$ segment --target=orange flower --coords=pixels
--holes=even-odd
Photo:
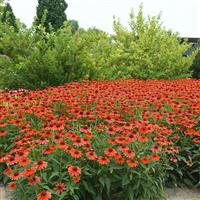
[[[51,199],[52,196],[50,192],[46,191],[44,191],[40,192],[37,196],[37,200],[47,200]]]
[[[94,152],[87,152],[86,155],[89,160],[95,160],[97,157],[96,153]]]
[[[147,142],[149,140],[148,137],[144,136],[139,136],[138,139],[138,141],[143,142]]]
[[[110,157],[114,157],[116,153],[117,153],[115,149],[111,148],[107,148],[107,150],[106,148],[104,152],[106,156]]]
[[[158,153],[159,152],[161,151],[161,147],[157,145],[155,145],[151,147],[151,150]]]
[[[82,156],[82,152],[78,150],[75,149],[70,152],[70,153],[73,158],[80,158]]]
[[[66,187],[65,183],[61,182],[58,182],[58,184],[57,182],[54,188],[54,190],[58,193],[62,193],[65,189],[66,191]]]
[[[38,160],[34,165],[34,166],[37,170],[41,170],[47,167],[48,164],[46,164],[48,163],[42,160]]]
[[[32,167],[30,168],[25,169],[23,173],[25,177],[29,178],[33,176],[35,174],[36,170]]]
[[[30,162],[30,160],[28,158],[24,157],[21,158],[21,160],[20,158],[18,162],[20,166],[25,166],[29,164]]]
[[[135,158],[135,153],[130,150],[126,150],[125,152],[124,150],[124,155],[129,158],[131,159]]]
[[[155,154],[151,154],[150,156],[151,160],[156,161],[158,161],[160,159],[159,155]]]
[[[38,184],[39,182],[40,184],[41,178],[37,176],[33,176],[35,177],[31,177],[29,180],[28,184],[33,186]]]
[[[127,160],[127,163],[130,168],[133,168],[137,166],[138,164],[139,163],[135,160]]]
[[[145,156],[142,156],[140,159],[143,164],[148,164],[149,163],[149,159]]]
[[[23,175],[23,174],[17,171],[13,172],[10,176],[11,181],[12,180],[16,180],[20,179]]]
[[[67,166],[68,172],[69,174],[75,176],[79,176],[81,173],[81,169],[79,167],[71,165],[69,165]]]
[[[11,168],[7,168],[7,169],[3,171],[4,176],[5,175],[7,175],[11,174],[12,170]]]
[[[200,139],[196,138],[195,137],[192,141],[197,144],[200,144]]]
[[[6,164],[9,165],[13,165],[17,162],[14,156],[8,156],[6,159]]]
[[[73,176],[72,181],[77,183],[78,181],[79,183],[80,179],[79,177],[74,177]]]
[[[14,190],[16,187],[16,182],[11,182],[8,184],[8,188],[11,190]]]
[[[122,157],[115,159],[115,162],[120,165],[124,164],[125,163],[125,159]]]
[[[98,163],[101,165],[106,165],[111,161],[106,157],[100,156],[98,159]]]

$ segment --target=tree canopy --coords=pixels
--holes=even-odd
[[[51,30],[51,26],[53,30],[56,31],[63,26],[64,21],[68,20],[67,19],[67,15],[66,17],[65,10],[67,9],[68,5],[65,1],[66,0],[38,0],[37,13],[37,17],[36,24],[43,24],[45,27],[47,32],[49,32]]]

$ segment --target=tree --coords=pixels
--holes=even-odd
[[[38,0],[37,13],[36,25],[43,24],[45,27],[47,32],[49,32],[51,29],[51,25],[53,29],[55,31],[56,31],[63,26],[64,21],[68,20],[67,19],[65,12],[66,8],[67,10],[68,4],[64,1],[66,0]]]
[[[16,18],[13,12],[11,5],[8,3],[6,3],[4,7],[3,5],[1,20],[2,22],[14,27],[15,31],[19,30],[18,29],[16,21]]]
[[[79,26],[78,21],[74,20],[69,20],[69,25],[70,23],[72,33],[75,33],[79,28]]]

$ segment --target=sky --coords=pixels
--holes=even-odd
[[[166,28],[179,33],[183,37],[200,37],[200,0],[66,0],[68,7],[66,11],[67,17],[69,19],[76,19],[79,23],[80,27],[87,28],[92,27],[96,27],[107,32],[112,33],[113,16],[119,17],[122,23],[123,24],[128,26],[129,16],[132,8],[136,14],[140,4],[143,3],[143,8],[145,16],[153,16],[157,15],[161,12],[161,20]],[[31,25],[36,14],[37,0],[9,0],[10,3],[17,18],[18,18],[28,26],[32,26]]]

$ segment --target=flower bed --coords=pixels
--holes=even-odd
[[[68,83],[62,86],[33,91],[24,91],[12,93],[0,93],[0,161],[3,181],[8,182],[9,188],[14,190],[14,198],[20,200],[34,199],[41,200],[56,199],[83,200],[108,200],[112,199],[141,200],[153,200],[166,198],[163,188],[164,184],[183,182],[191,186],[199,184],[200,158],[200,81],[189,79],[165,81],[148,80],[87,81]]]

